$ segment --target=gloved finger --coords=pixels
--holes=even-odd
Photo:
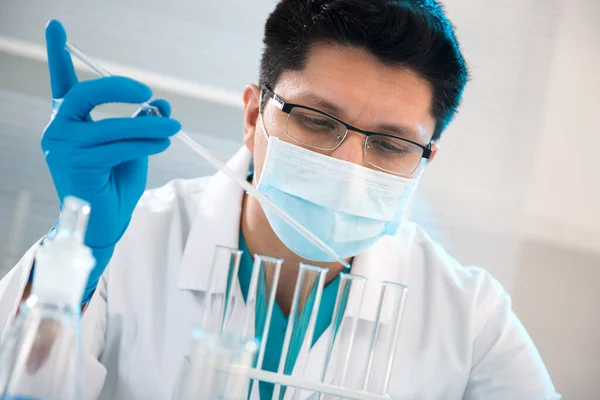
[[[60,140],[67,140],[83,144],[86,147],[125,140],[140,139],[163,139],[175,135],[181,128],[181,124],[176,120],[165,117],[155,117],[133,118],[126,117],[122,118],[113,118],[101,120],[93,123],[88,123],[86,127],[76,137],[60,138]],[[65,132],[57,129],[55,134],[68,134]]]
[[[150,102],[150,105],[157,107],[162,117],[170,117],[171,113],[171,107],[169,103],[166,100],[162,99],[157,99]]]
[[[170,144],[170,139],[141,139],[137,140],[130,140],[104,144],[89,149],[81,150],[74,154],[71,163],[84,168],[111,168],[126,162],[160,153],[168,148]]]
[[[99,105],[113,102],[132,103],[132,104],[145,102],[152,96],[152,92],[150,88],[142,83],[129,78],[116,76],[111,76],[85,81],[74,85],[65,96],[56,117],[65,119],[76,120],[83,120],[91,112],[93,108]]]
[[[158,111],[162,117],[169,117],[171,113],[171,107],[169,103],[165,100],[161,99],[157,99],[149,103],[152,106],[157,107]],[[141,108],[134,114],[134,117],[143,116],[148,116],[149,112]]]
[[[45,33],[46,37],[47,48],[48,64],[52,97],[56,99],[62,98],[78,80],[74,69],[71,57],[65,47],[67,38],[65,29],[59,21],[55,20],[50,20],[47,25]]]

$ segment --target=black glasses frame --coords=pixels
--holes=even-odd
[[[280,110],[289,115],[294,108],[299,108],[308,110],[322,114],[340,123],[345,126],[347,132],[350,130],[364,135],[368,137],[375,135],[387,137],[406,142],[418,146],[423,150],[422,158],[429,159],[432,153],[431,146],[431,142],[426,146],[404,138],[388,134],[368,131],[357,128],[345,122],[334,116],[317,109],[302,105],[287,102],[280,97],[269,88],[266,86],[261,87],[266,93],[270,99],[274,100],[276,105]],[[337,145],[340,146],[344,139]],[[333,150],[332,148],[327,150]]]

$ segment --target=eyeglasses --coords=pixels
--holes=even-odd
[[[422,159],[429,159],[432,152],[429,145],[425,146],[397,136],[366,131],[354,127],[333,116],[310,107],[286,102],[266,86],[262,87],[268,98],[273,100],[278,109],[287,114],[286,129],[286,135],[293,140],[311,148],[328,151],[334,150],[341,145],[350,130],[366,135],[363,152],[366,161],[377,168],[389,173],[403,175],[410,175],[417,169]]]

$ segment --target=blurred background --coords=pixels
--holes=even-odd
[[[491,271],[513,296],[514,307],[538,346],[557,387],[566,399],[600,399],[600,293],[595,284],[600,281],[600,179],[596,153],[599,132],[597,118],[600,108],[600,0],[446,0],[446,6],[472,70],[472,80],[466,91],[462,110],[441,141],[442,150],[427,172],[413,206],[412,215],[464,265],[479,265]],[[242,145],[241,93],[245,84],[257,81],[263,24],[276,0],[216,0],[131,1],[105,0],[101,2],[0,0],[0,271],[1,277],[16,263],[28,247],[51,228],[58,214],[58,203],[38,142],[50,115],[50,97],[44,45],[44,26],[51,17],[63,21],[72,41],[114,73],[138,78],[153,88],[156,96],[167,98],[185,129],[225,161]],[[210,166],[176,142],[169,151],[152,158],[149,187],[159,186],[174,178],[188,178],[215,173]],[[121,109],[105,106],[98,115],[123,114]],[[93,76],[79,64],[78,73],[82,80]]]

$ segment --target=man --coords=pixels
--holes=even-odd
[[[228,165],[314,233],[351,266],[350,272],[378,281],[396,282],[412,286],[388,393],[394,398],[451,399],[519,399],[550,398],[556,393],[534,344],[512,311],[510,299],[501,286],[482,269],[461,267],[414,224],[403,220],[403,211],[424,169],[439,151],[438,140],[457,110],[467,78],[467,68],[451,25],[440,6],[431,0],[281,0],[266,22],[259,86],[251,84],[244,89],[244,145]],[[316,247],[221,173],[207,179],[174,182],[144,194],[148,156],[165,150],[181,125],[168,117],[147,116],[93,122],[88,115],[95,106],[107,102],[139,103],[150,99],[151,91],[142,84],[119,76],[78,83],[68,53],[63,49],[67,37],[61,25],[53,20],[46,31],[54,113],[41,142],[59,198],[72,194],[90,202],[93,210],[85,241],[98,260],[83,298],[87,389],[90,398],[119,399],[167,399],[171,395],[180,363],[186,353],[189,329],[197,324],[208,283],[212,255],[216,244],[246,249],[239,276],[240,287],[247,290],[250,253],[284,258],[277,298],[281,329],[289,312],[300,262],[328,268],[326,291],[336,291],[334,282],[345,267],[329,252]],[[0,284],[0,317],[7,329],[34,273],[33,247]],[[276,370],[281,352],[281,334],[271,329],[263,369]],[[317,369],[323,349],[318,340],[332,319],[325,311],[309,359],[309,369]],[[274,387],[261,383],[254,394],[269,399]],[[168,104],[161,100],[152,103],[166,116],[170,114]],[[368,289],[367,304],[377,297]]]

